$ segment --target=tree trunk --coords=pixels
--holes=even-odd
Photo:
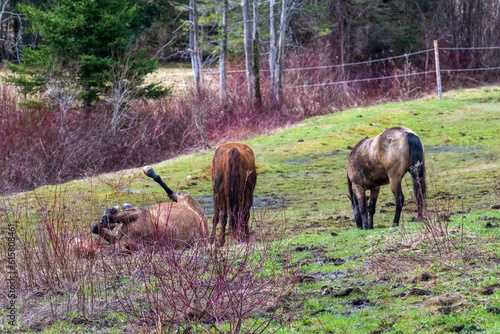
[[[282,0],[282,8],[280,24],[280,31],[278,49],[277,73],[278,89],[278,99],[280,102],[282,98],[283,78],[284,59],[285,39],[286,26],[287,14],[287,0]]]
[[[199,94],[203,83],[202,77],[201,64],[201,58],[199,46],[199,29],[198,22],[199,18],[198,11],[198,0],[190,0],[190,10],[189,14],[191,23],[190,26],[190,54],[193,72],[196,92]]]
[[[249,97],[253,98],[254,94],[253,90],[255,85],[255,78],[253,74],[253,70],[252,43],[252,22],[250,17],[248,0],[242,0],[242,9],[244,24],[244,43],[246,66],[246,72],[248,92]]]
[[[221,52],[219,64],[220,70],[220,104],[222,105],[225,103],[227,86],[226,69],[227,45],[228,31],[227,25],[228,11],[228,0],[223,0],[223,14],[222,31]]]
[[[255,95],[254,97],[256,104],[261,104],[262,100],[261,90],[260,85],[260,41],[259,18],[258,12],[259,6],[259,0],[253,0],[253,61],[253,75],[255,79],[254,90]]]
[[[275,0],[270,0],[270,35],[269,58],[270,81],[271,91],[271,98],[276,101],[279,99],[278,90],[278,85],[276,73],[276,60],[277,55],[276,44],[275,18]]]

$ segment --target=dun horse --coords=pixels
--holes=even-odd
[[[241,143],[228,143],[219,147],[215,152],[211,167],[214,205],[214,213],[212,234],[212,238],[215,239],[216,229],[218,222],[221,221],[221,232],[218,243],[221,247],[225,241],[226,224],[228,218],[233,232],[240,242],[248,239],[249,235],[249,228],[248,224],[250,215],[250,210],[253,203],[253,193],[257,179],[254,154],[250,147]]]
[[[144,243],[151,243],[155,242],[166,243],[177,249],[192,246],[197,240],[208,237],[208,228],[207,221],[200,204],[195,198],[185,191],[172,191],[154,171],[151,167],[146,166],[143,170],[147,176],[154,179],[166,192],[173,203],[160,203],[147,208],[133,207],[129,204],[124,206],[122,211],[118,212],[118,206],[106,210],[99,223],[92,223],[92,233],[97,234],[111,244],[118,245],[119,250],[133,250],[138,248]]]
[[[374,138],[366,138],[362,140],[355,146],[350,154],[347,173],[349,196],[353,209],[356,223],[358,228],[373,229],[373,217],[377,200],[381,186],[389,183],[395,198],[396,210],[392,226],[398,226],[404,199],[401,184],[403,176],[409,171],[412,177],[414,192],[417,201],[418,217],[422,219],[423,203],[426,194],[424,152],[423,145],[418,136],[411,130],[405,127],[394,127],[386,130]],[[366,190],[371,190],[368,208],[367,205]]]

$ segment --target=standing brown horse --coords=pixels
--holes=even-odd
[[[254,154],[250,147],[241,143],[227,143],[219,147],[215,152],[211,167],[214,205],[214,213],[212,234],[212,238],[215,239],[216,227],[220,219],[221,223],[221,233],[219,239],[219,245],[222,246],[225,241],[225,231],[228,217],[233,232],[240,242],[246,240],[249,235],[249,230],[248,223],[250,215],[250,210],[253,203],[253,193],[256,183],[257,177]]]
[[[355,146],[350,154],[347,173],[349,196],[358,228],[373,229],[373,218],[376,202],[382,185],[390,184],[391,189],[395,197],[396,211],[392,226],[398,226],[401,212],[404,201],[401,185],[402,178],[409,171],[412,177],[414,192],[417,202],[419,218],[422,218],[423,204],[426,193],[424,153],[423,145],[418,136],[411,130],[405,127],[393,127],[386,130],[374,138],[366,138],[362,140]],[[370,201],[367,209],[366,190],[370,190]],[[367,211],[369,215],[368,220]]]

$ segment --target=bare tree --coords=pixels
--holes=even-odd
[[[249,0],[242,0],[242,9],[244,24],[244,42],[245,56],[246,72],[248,92],[250,98],[254,97],[255,78],[253,70],[252,41],[252,21],[250,17],[249,6]]]
[[[226,72],[227,43],[228,33],[227,21],[228,17],[228,0],[223,0],[223,12],[222,31],[221,52],[219,64],[220,70],[220,104],[222,105],[226,98],[227,83]]]
[[[276,41],[275,18],[275,4],[276,6],[275,0],[270,0],[270,35],[269,58],[270,77],[271,87],[271,95],[274,100],[279,100],[278,89],[278,85],[276,69],[276,58],[277,54],[276,45]]]
[[[125,60],[114,62],[111,67],[110,72],[110,80],[112,84],[109,99],[112,109],[112,115],[110,123],[113,133],[117,130],[119,125],[129,111],[131,101],[135,99],[136,95],[136,90],[134,89],[138,83],[131,69],[132,65],[127,56]]]
[[[253,61],[253,75],[255,79],[254,88],[254,97],[255,101],[259,104],[262,102],[262,98],[260,86],[260,41],[259,18],[259,12],[258,14],[259,6],[259,0],[253,0]]]
[[[270,0],[270,37],[269,58],[271,85],[271,94],[276,101],[280,101],[282,93],[283,72],[284,60],[285,36],[288,11],[287,10],[287,0],[282,0],[281,16],[280,20],[278,41],[276,45],[275,0]]]
[[[21,15],[10,10],[14,5],[8,0],[0,0],[0,58],[11,59],[13,54],[15,59],[20,59],[20,52],[19,44],[21,43],[23,30],[22,24]]]
[[[280,31],[278,47],[277,71],[278,89],[278,100],[281,100],[282,96],[283,78],[284,61],[285,37],[287,17],[287,0],[282,0],[282,6],[280,24]]]
[[[199,93],[203,84],[202,72],[201,67],[201,54],[199,46],[199,27],[198,23],[199,19],[198,6],[198,0],[190,0],[189,17],[190,21],[189,40],[189,48],[194,78],[196,92]]]
[[[59,107],[61,115],[61,124],[64,125],[66,121],[67,113],[77,101],[78,97],[82,90],[74,76],[67,72],[63,71],[54,72],[53,70],[49,75],[46,85],[47,85],[47,89],[46,93],[48,97],[50,97],[51,101]]]

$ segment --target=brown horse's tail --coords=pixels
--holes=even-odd
[[[242,198],[244,191],[243,186],[243,182],[242,177],[240,172],[242,161],[241,154],[237,148],[232,148],[228,154],[227,167],[225,171],[224,179],[226,180],[225,185],[225,192],[227,195],[227,205],[229,217],[233,223],[233,228],[237,226],[234,225],[238,220],[238,216],[240,215],[240,207],[242,202]]]
[[[425,165],[423,144],[422,143],[418,136],[413,133],[407,133],[407,141],[409,146],[410,158],[410,173],[412,177],[414,192],[417,201],[418,211],[419,216],[422,216],[423,202],[426,196]]]

